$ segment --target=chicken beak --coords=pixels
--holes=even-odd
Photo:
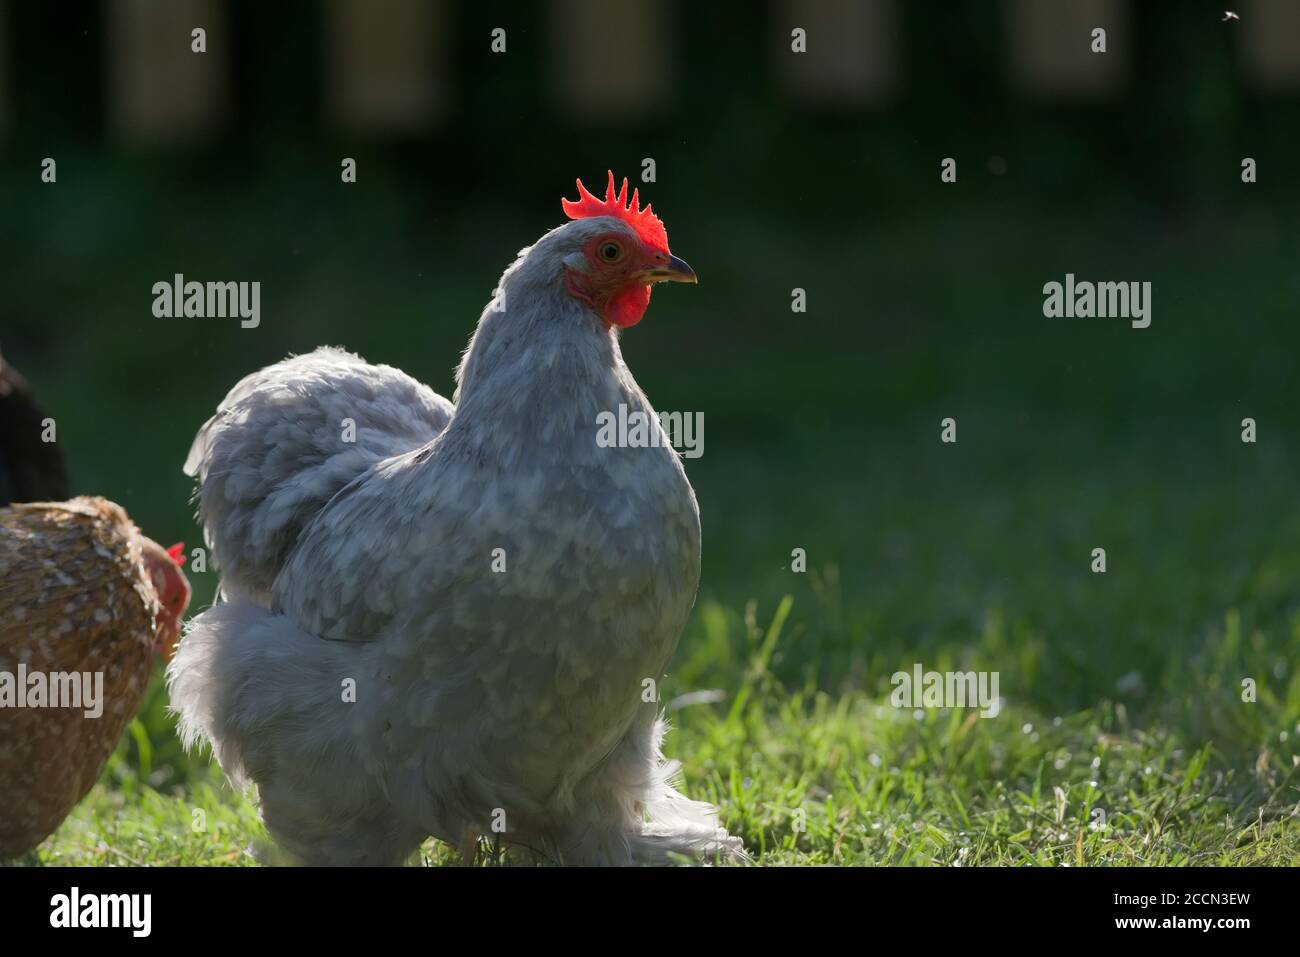
[[[691,266],[678,257],[670,255],[665,263],[658,264],[641,272],[637,277],[646,283],[651,283],[664,281],[697,284],[698,278]]]

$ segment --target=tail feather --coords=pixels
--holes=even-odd
[[[198,480],[197,499],[206,542],[223,574],[223,590],[245,593],[265,603],[275,578],[307,524],[339,490],[378,461],[410,451],[435,438],[451,419],[452,404],[396,368],[372,365],[342,350],[324,347],[309,354],[293,357],[253,373],[237,384],[197,434],[184,465],[184,471]]]

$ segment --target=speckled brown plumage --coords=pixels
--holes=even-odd
[[[120,506],[101,498],[79,497],[66,502],[36,503],[0,508],[0,670],[16,678],[21,664],[30,672],[103,672],[101,716],[87,717],[83,708],[0,706],[0,858],[16,856],[33,848],[49,835],[95,783],[125,726],[139,708],[148,683],[159,601],[142,556],[143,538]]]

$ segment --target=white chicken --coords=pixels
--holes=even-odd
[[[296,860],[321,864],[395,864],[406,860],[429,834],[466,850],[488,835],[568,864],[659,862],[676,853],[718,859],[744,856],[739,841],[717,825],[715,808],[680,794],[660,747],[665,728],[653,690],[671,659],[693,603],[700,574],[700,528],[696,500],[681,463],[621,356],[617,330],[640,321],[657,281],[696,282],[692,269],[669,252],[664,226],[610,174],[604,202],[578,184],[580,199],[562,204],[571,221],[545,234],[505,271],[458,368],[455,405],[401,372],[328,347],[266,367],[239,382],[198,434],[184,468],[198,479],[201,522],[222,572],[223,600],[193,619],[168,670],[169,693],[187,746],[203,737],[234,783],[254,782],[267,830]],[[621,407],[644,414],[658,434],[646,447],[603,447],[597,440],[598,415]]]

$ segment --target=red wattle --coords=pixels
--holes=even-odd
[[[604,312],[605,319],[612,324],[624,328],[635,325],[642,319],[650,301],[651,289],[650,285],[634,284],[617,292],[609,299]]]

